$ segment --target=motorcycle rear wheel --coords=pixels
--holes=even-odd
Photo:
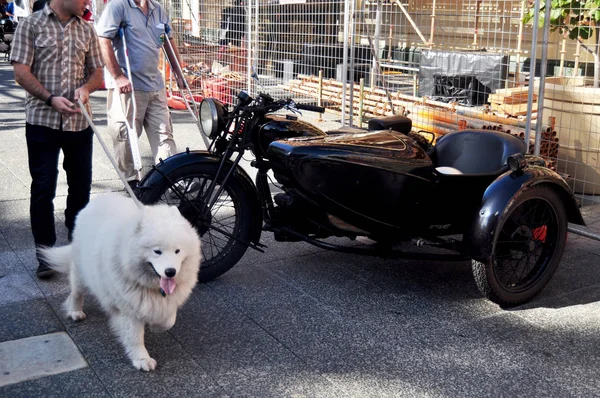
[[[163,179],[160,183],[142,193],[140,200],[143,204],[166,204],[178,207],[182,215],[194,226],[201,238],[201,249],[202,257],[199,274],[199,281],[206,282],[215,279],[233,267],[245,253],[248,246],[244,243],[250,240],[253,220],[251,212],[252,206],[243,186],[234,173],[229,180],[210,211],[205,211],[206,215],[202,218],[201,214],[207,205],[201,198],[208,189],[215,176],[218,165],[208,164],[193,164],[176,169],[167,175],[175,187],[171,187],[167,179]],[[189,203],[179,197],[174,189],[186,197]],[[211,227],[215,227],[232,235],[227,236]],[[213,192],[216,194],[221,184],[217,184]]]
[[[540,186],[532,188],[515,201],[502,217],[493,241],[491,258],[485,262],[472,260],[472,270],[475,281],[480,291],[492,301],[504,307],[514,306],[526,303],[539,293],[552,277],[562,257],[567,235],[567,218],[565,208],[559,196],[549,187]]]

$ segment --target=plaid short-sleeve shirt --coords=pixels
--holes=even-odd
[[[63,27],[50,7],[46,5],[44,9],[22,20],[17,27],[14,37],[11,54],[11,62],[24,64],[29,66],[33,75],[38,79],[42,86],[52,94],[58,96],[62,96],[74,102],[74,92],[86,82],[91,71],[103,66],[97,37],[93,27],[90,23],[74,15]],[[83,114],[75,114],[68,116],[63,116],[41,100],[27,93],[26,100],[26,119],[28,123],[66,131],[81,131],[89,126]]]

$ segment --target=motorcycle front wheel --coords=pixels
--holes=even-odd
[[[564,206],[559,196],[549,187],[540,186],[532,188],[517,199],[503,215],[493,241],[491,258],[485,262],[472,260],[472,270],[475,281],[480,291],[492,301],[504,307],[520,305],[527,302],[540,292],[549,281],[557,268],[564,250],[567,234],[567,218]]]
[[[194,226],[201,238],[201,248],[202,258],[199,276],[200,281],[205,282],[215,279],[233,267],[244,254],[247,249],[253,225],[252,206],[243,186],[234,173],[229,179],[222,192],[215,198],[221,187],[220,183],[216,184],[212,198],[205,198],[206,193],[214,179],[218,166],[213,164],[193,164],[176,169],[167,175],[168,179],[162,179],[161,182],[141,194],[140,201],[146,205],[162,203],[177,207],[183,216]],[[210,210],[206,206],[214,199],[214,204]],[[174,191],[176,190],[188,200],[184,200]],[[172,186],[168,181],[172,181]]]

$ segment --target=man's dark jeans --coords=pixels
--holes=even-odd
[[[74,227],[75,215],[89,203],[92,177],[92,162],[93,130],[89,127],[83,131],[73,132],[63,131],[26,123],[26,137],[28,152],[30,174],[32,178],[30,209],[31,226],[36,246],[53,246],[56,241],[53,200],[56,194],[59,155],[61,148],[64,155],[63,168],[66,172],[68,187],[68,193],[65,214],[65,224],[70,232]]]

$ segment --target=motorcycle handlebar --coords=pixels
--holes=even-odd
[[[323,113],[325,112],[325,108],[320,106],[311,105],[303,104],[296,104],[296,108],[300,110],[314,111],[315,112]]]
[[[242,108],[250,112],[265,113],[275,111],[280,109],[289,104],[289,101],[281,101],[266,105],[255,105]],[[324,107],[312,105],[302,104],[295,104],[294,102],[293,107],[299,110],[304,110],[322,113],[326,112]]]

